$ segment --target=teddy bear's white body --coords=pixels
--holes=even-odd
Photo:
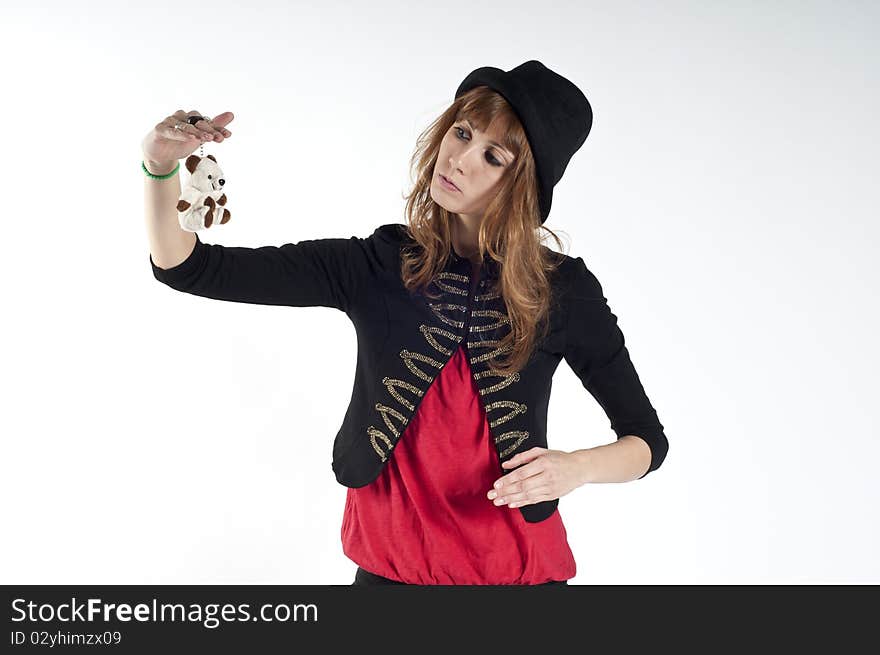
[[[223,190],[209,192],[205,192],[190,186],[183,190],[179,199],[189,203],[189,208],[182,212],[178,212],[181,228],[187,231],[194,232],[206,229],[205,224],[205,217],[210,208],[204,204],[207,197],[210,196],[216,203],[224,194]],[[212,225],[219,222],[216,218],[217,210],[221,211],[224,209],[215,204],[215,219]]]
[[[212,154],[203,158],[193,154],[186,159],[186,167],[190,174],[189,184],[181,192],[177,205],[179,222],[182,229],[193,233],[218,224],[227,222],[231,217],[225,206],[226,201],[224,188],[225,182],[222,171]],[[210,226],[205,226],[205,218],[213,205],[212,221]],[[206,206],[205,201],[209,196],[213,200]]]

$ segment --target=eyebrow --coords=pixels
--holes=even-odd
[[[506,148],[497,142],[489,140],[489,144],[495,146],[507,154],[513,159],[513,155]],[[468,119],[464,119],[460,122],[466,123],[474,132],[476,129]]]

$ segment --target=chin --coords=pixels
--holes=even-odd
[[[431,186],[430,193],[431,199],[438,205],[447,211],[455,213],[457,210],[449,205],[449,204],[442,201],[438,200],[438,196],[443,197],[442,190],[440,194],[435,194],[433,184]]]

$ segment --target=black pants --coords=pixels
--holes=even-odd
[[[356,571],[355,579],[352,585],[365,585],[402,584],[407,584],[372,573],[360,567]],[[546,583],[541,583],[541,585],[567,585],[568,581],[551,581]]]

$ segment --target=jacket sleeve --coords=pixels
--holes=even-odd
[[[332,307],[348,313],[360,282],[364,277],[364,239],[356,237],[304,240],[279,246],[237,247],[203,243],[196,232],[195,246],[186,259],[175,267],[164,269],[155,266],[150,253],[149,259],[154,277],[175,290],[209,298],[235,302],[272,305]]]
[[[668,451],[668,444],[663,427],[644,390],[631,359],[615,314],[610,309],[599,282],[587,268],[582,258],[574,259],[575,267],[567,303],[567,319],[564,358],[587,390],[598,402],[610,420],[611,427],[618,439],[626,435],[638,435],[649,445],[651,452],[651,464],[640,479],[661,465]]]

